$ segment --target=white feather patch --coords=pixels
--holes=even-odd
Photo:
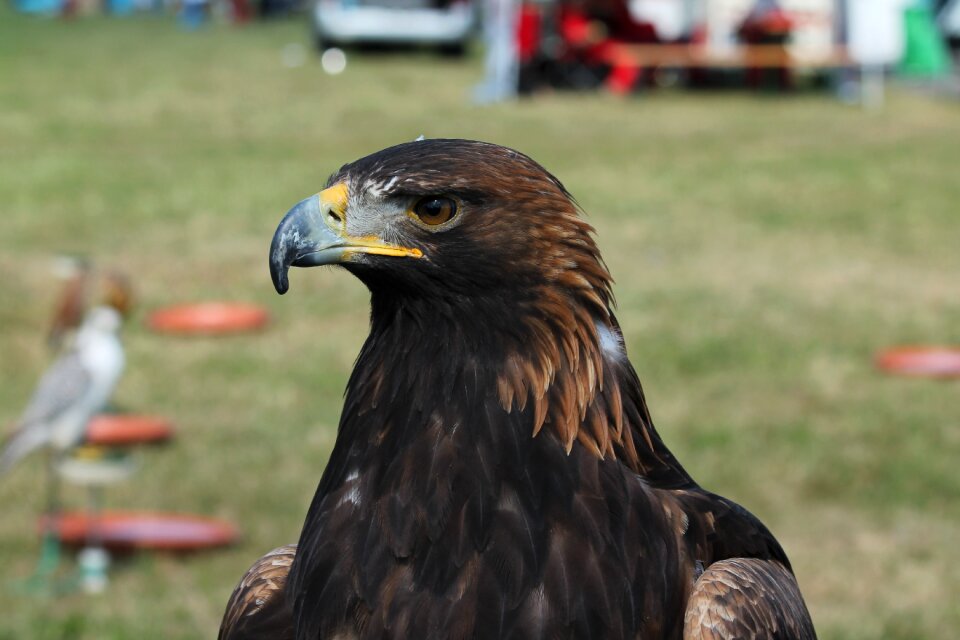
[[[615,360],[621,359],[625,355],[621,336],[617,331],[600,321],[596,319],[595,324],[600,341],[601,348],[606,356]]]

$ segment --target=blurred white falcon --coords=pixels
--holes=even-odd
[[[4,474],[18,461],[38,448],[48,446],[60,456],[81,442],[91,418],[106,406],[124,369],[125,355],[119,336],[119,331],[130,304],[130,292],[125,280],[115,273],[104,277],[105,295],[103,302],[88,311],[71,341],[43,375],[29,403],[4,444],[0,459],[0,475]]]

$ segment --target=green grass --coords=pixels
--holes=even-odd
[[[876,349],[898,343],[960,343],[960,105],[894,92],[885,111],[867,114],[823,96],[696,95],[665,93],[625,101],[601,95],[557,95],[491,108],[470,107],[467,97],[481,67],[423,56],[352,56],[346,74],[326,77],[313,57],[300,69],[281,66],[282,47],[306,40],[303,24],[284,23],[183,33],[167,19],[39,21],[13,15],[4,4],[0,18],[0,425],[14,420],[48,358],[42,339],[56,290],[48,265],[55,252],[83,253],[135,275],[141,311],[126,331],[129,367],[115,399],[124,408],[169,416],[181,435],[168,449],[145,451],[135,480],[108,493],[109,507],[190,510],[233,519],[243,528],[243,543],[229,550],[186,558],[141,556],[117,566],[108,595],[44,600],[3,593],[0,639],[212,638],[230,590],[250,561],[275,545],[294,540],[334,439],[343,386],[365,332],[367,296],[360,284],[337,270],[296,271],[290,296],[275,296],[266,271],[267,245],[280,215],[346,161],[417,135],[480,138],[529,152],[563,180],[589,213],[617,283],[619,316],[662,435],[700,482],[749,506],[768,523],[788,549],[822,638],[941,638],[960,626],[960,569],[953,552],[960,537],[958,384],[882,377],[871,366]],[[218,340],[161,338],[143,328],[142,313],[165,304],[210,298],[254,301],[269,306],[275,323],[262,335]],[[42,501],[39,457],[0,481],[0,564],[7,582],[29,575],[39,546],[32,529]]]

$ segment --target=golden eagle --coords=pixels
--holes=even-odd
[[[784,551],[766,527],[742,506],[701,488],[674,457],[656,432],[612,309],[611,278],[576,204],[561,182],[527,156],[502,146],[472,141],[439,139],[400,144],[341,167],[321,192],[298,203],[281,222],[271,245],[270,267],[276,289],[286,292],[288,267],[339,264],[360,279],[371,291],[370,332],[349,380],[336,443],[308,513],[296,550],[286,548],[283,562],[260,560],[232,594],[220,638],[376,639],[543,638],[816,638],[813,626]]]

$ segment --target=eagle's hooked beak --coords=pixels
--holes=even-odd
[[[352,237],[346,231],[347,185],[339,183],[301,201],[286,214],[276,230],[270,248],[270,270],[273,283],[278,293],[283,294],[289,289],[288,272],[290,266],[307,267],[347,262],[355,254],[360,253],[402,257],[423,257],[420,249],[403,247],[385,243],[374,237]]]

